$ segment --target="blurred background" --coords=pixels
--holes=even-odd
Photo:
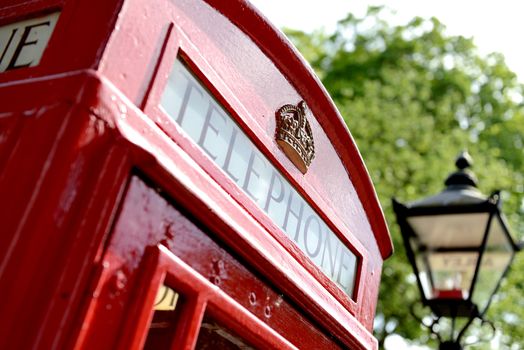
[[[406,202],[440,192],[444,187],[443,180],[455,169],[454,160],[461,150],[468,150],[474,160],[473,170],[478,177],[480,190],[487,194],[497,189],[502,190],[504,212],[509,220],[511,232],[516,240],[522,239],[524,230],[524,85],[524,51],[522,44],[524,3],[517,1],[480,2],[467,0],[455,1],[442,0],[437,2],[400,0],[378,1],[327,0],[311,2],[292,0],[250,0],[271,22],[285,32],[312,67],[332,96],[361,152],[375,186],[389,225],[395,246],[395,255],[384,264],[374,335],[379,339],[381,349],[422,349],[435,348],[435,343],[425,328],[410,315],[409,306],[420,299],[412,271],[406,257],[391,206],[392,196]],[[524,253],[517,256],[486,317],[494,322],[498,331],[491,341],[473,345],[468,349],[524,349]],[[470,327],[466,341],[473,342],[482,337],[483,327]],[[421,316],[429,311],[420,309]]]

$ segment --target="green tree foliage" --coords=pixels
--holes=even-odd
[[[444,25],[436,19],[415,18],[406,25],[392,25],[384,19],[387,11],[379,7],[371,7],[363,19],[350,14],[338,24],[335,33],[315,32],[311,34],[287,30],[288,35],[316,71],[337,105],[359,147],[375,185],[392,234],[396,252],[384,265],[375,332],[382,345],[388,335],[397,334],[416,343],[431,343],[427,331],[409,314],[409,308],[419,297],[391,207],[391,198],[395,197],[405,202],[439,192],[447,175],[454,170],[453,160],[461,150],[468,149],[475,162],[474,168],[482,191],[487,194],[496,189],[503,189],[504,210],[508,216],[514,236],[522,237],[524,204],[524,123],[523,88],[500,54],[480,55],[471,39],[446,35]],[[520,256],[515,259],[512,269],[486,317],[494,321],[501,334],[501,346],[506,349],[520,349],[524,341],[524,276],[524,258]]]

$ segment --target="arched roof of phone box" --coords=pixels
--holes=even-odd
[[[68,95],[68,101],[89,101],[96,107],[85,105],[94,116],[102,119],[107,127],[114,129],[138,150],[137,154],[162,167],[167,153],[155,139],[173,138],[198,163],[206,163],[205,170],[214,179],[224,179],[223,170],[213,168],[202,151],[192,149],[191,142],[179,137],[180,130],[164,117],[159,106],[174,61],[180,60],[208,90],[254,144],[320,216],[341,241],[352,248],[361,261],[355,300],[344,304],[367,329],[371,330],[379,284],[382,261],[392,253],[392,245],[385,221],[371,181],[359,152],[342,118],[319,80],[282,33],[276,29],[247,1],[191,1],[187,0],[159,1],[136,0],[118,1],[88,1],[46,0],[22,2],[9,0],[0,11],[0,18],[20,19],[19,13],[60,11],[60,19],[39,66],[2,73],[0,81],[13,108],[24,109],[24,104],[51,106],[56,99]],[[307,116],[314,139],[316,155],[305,175],[292,163],[275,140],[276,112],[284,105],[297,105],[304,100],[309,108]],[[287,250],[294,250],[293,245],[278,235],[279,228],[233,183],[225,181],[221,184],[255,220],[268,229]],[[49,80],[72,80],[81,72],[86,72],[92,79],[76,92]],[[24,84],[34,84],[31,101],[17,99]],[[130,114],[137,115],[137,125],[148,130],[142,134],[132,126]],[[311,265],[304,253],[298,252],[299,261],[305,265]],[[197,192],[199,183],[189,183],[192,191]]]

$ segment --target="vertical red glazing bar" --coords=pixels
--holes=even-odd
[[[182,308],[180,318],[180,322],[177,327],[170,349],[175,350],[190,350],[195,348],[201,323],[202,322],[207,304],[207,299],[204,293],[192,296],[188,296]]]
[[[142,348],[146,340],[147,332],[153,316],[153,307],[157,291],[162,284],[165,277],[165,271],[159,267],[159,258],[158,249],[149,249],[146,253],[145,257],[141,264],[141,269],[140,276],[136,282],[135,291],[132,297],[133,303],[129,307],[124,325],[120,335],[120,342],[118,348],[122,350]]]
[[[220,323],[229,328],[250,343],[254,344],[258,348],[279,350],[284,349],[295,349],[295,346],[288,341],[285,336],[280,334],[239,304],[238,300],[233,298],[194,270],[181,259],[163,246],[159,246],[161,257],[167,273],[167,284],[174,287],[178,290],[185,291],[186,295],[198,295],[197,299],[193,299],[188,304],[189,314],[185,319],[189,324],[191,332],[183,331],[186,337],[181,343],[175,338],[172,349],[192,349],[197,341],[198,331],[202,322],[205,311],[217,319]],[[198,329],[194,329],[195,325]]]

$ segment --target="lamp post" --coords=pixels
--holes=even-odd
[[[473,164],[468,152],[462,152],[456,160],[457,171],[448,176],[445,182],[446,188],[438,194],[406,204],[402,204],[393,198],[393,206],[402,235],[408,259],[413,268],[421,295],[423,305],[430,308],[435,317],[430,328],[440,341],[440,349],[462,349],[461,341],[467,329],[477,317],[485,323],[484,315],[493,297],[519,248],[510,235],[505,217],[501,211],[501,203],[499,192],[495,192],[488,196],[483,195],[477,188],[477,181],[473,173],[467,169]],[[450,338],[444,341],[433,326],[442,318],[448,318],[451,322]],[[459,318],[464,324],[460,330],[455,330],[455,323]]]

